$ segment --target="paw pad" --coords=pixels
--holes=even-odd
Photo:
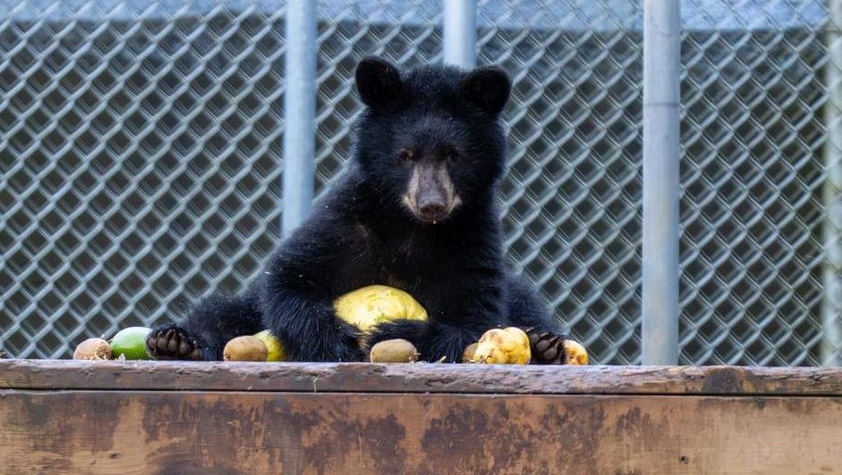
[[[196,340],[177,326],[168,326],[162,328],[153,330],[147,338],[146,343],[146,348],[147,352],[152,358],[160,360],[202,360],[201,349]]]
[[[538,331],[533,328],[524,329],[529,337],[532,354],[532,361],[537,364],[555,364],[584,365],[588,364],[588,356],[587,352],[583,346],[577,342],[567,339],[560,335],[550,332],[544,332]]]

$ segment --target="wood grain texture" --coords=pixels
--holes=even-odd
[[[223,392],[23,391],[5,390],[0,392],[0,471],[5,475],[42,474],[149,474],[158,475],[181,474],[447,475],[488,474],[676,475],[751,474],[777,475],[839,473],[842,466],[839,436],[842,425],[842,399],[835,397],[737,397],[733,396],[398,394]]]
[[[652,366],[509,366],[430,364],[381,364],[359,363],[331,364],[132,361],[13,360],[0,360],[0,389],[84,389],[236,391],[442,393],[515,394],[618,394],[773,395],[842,395],[842,368],[776,368],[713,366],[706,367]]]

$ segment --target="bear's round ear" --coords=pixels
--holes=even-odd
[[[482,67],[470,71],[464,80],[462,87],[465,94],[468,99],[482,110],[494,115],[498,115],[502,110],[509,98],[511,87],[510,81],[506,73],[500,69],[495,67]]]
[[[398,69],[390,63],[375,57],[366,57],[358,64],[355,75],[356,85],[363,103],[372,108],[376,108],[388,105],[398,99],[402,89],[402,83]]]

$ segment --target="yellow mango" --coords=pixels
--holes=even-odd
[[[370,285],[345,294],[335,300],[333,306],[338,317],[347,322],[354,325],[365,333],[380,323],[396,319],[427,320],[427,312],[411,295],[399,289],[383,285]]]
[[[266,361],[273,362],[282,361],[286,361],[286,355],[283,347],[280,341],[268,330],[264,330],[254,335],[264,343],[267,348],[267,356]]]

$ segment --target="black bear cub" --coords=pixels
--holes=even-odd
[[[405,338],[415,345],[424,361],[459,362],[464,348],[492,327],[515,326],[560,336],[561,329],[524,279],[507,273],[502,250],[503,235],[496,194],[505,166],[506,137],[499,116],[510,95],[510,81],[505,73],[489,66],[466,71],[444,66],[429,66],[405,72],[382,60],[368,57],[357,66],[355,81],[365,109],[357,123],[354,153],[343,175],[315,205],[310,218],[278,246],[261,275],[241,296],[213,296],[199,302],[183,322],[156,327],[147,340],[147,351],[153,358],[221,360],[223,345],[233,337],[270,329],[282,342],[291,361],[364,361],[366,357],[355,328],[336,317],[331,303],[340,295],[371,284],[386,284],[409,292],[428,312],[428,322],[400,320],[380,325],[367,339],[369,345],[390,338]],[[557,351],[533,353],[533,362],[541,363],[556,358]]]

